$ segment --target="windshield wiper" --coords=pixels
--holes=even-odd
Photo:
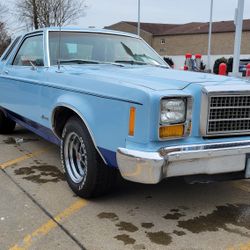
[[[147,64],[152,66],[164,68],[168,68],[169,70],[169,66],[167,65],[159,64],[156,60],[151,57],[144,54],[135,54],[134,56],[138,58],[145,58],[154,62],[156,63],[147,63]]]
[[[114,62],[117,63],[124,63],[134,65],[147,65],[147,63],[133,60],[118,60]]]
[[[170,68],[166,65],[154,64],[143,62],[131,60],[117,60],[119,61],[115,61],[115,63],[125,63],[133,65],[148,65],[150,66],[164,68],[168,69]]]
[[[160,65],[154,64],[149,64],[149,65],[156,67],[168,69],[170,69],[170,67],[166,65],[164,65],[158,64]]]
[[[121,67],[125,67],[123,66],[125,65],[114,62],[104,62],[92,60],[76,59],[69,59],[67,60],[61,60],[60,63],[69,63],[84,64],[107,64]]]
[[[101,62],[92,60],[76,59],[70,59],[66,60],[60,60],[60,63],[70,63],[85,64],[101,64],[99,63]]]

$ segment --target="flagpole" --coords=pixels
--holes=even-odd
[[[211,70],[211,45],[212,33],[213,17],[213,0],[211,0],[210,9],[210,16],[209,31],[208,46],[208,70]]]
[[[138,0],[138,18],[137,33],[139,37],[140,35],[140,20],[141,16],[140,18],[141,14],[141,7],[140,0]]]
[[[236,28],[235,35],[234,55],[233,66],[233,75],[238,77],[239,73],[240,58],[241,48],[242,28],[243,24],[244,6],[244,0],[238,0],[238,6],[236,10],[235,23]]]

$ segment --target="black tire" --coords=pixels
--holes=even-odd
[[[86,127],[83,123],[77,116],[72,116],[67,122],[64,128],[62,136],[61,149],[61,158],[64,171],[65,171],[66,179],[73,192],[79,196],[84,198],[88,198],[100,196],[109,191],[115,182],[117,171],[105,165],[105,164],[99,155],[94,145],[91,137]]]
[[[15,130],[16,124],[16,123],[7,117],[6,116],[2,110],[0,110],[0,134],[10,134]]]

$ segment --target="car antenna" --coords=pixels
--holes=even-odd
[[[57,72],[59,73],[63,72],[61,70],[61,39],[62,23],[62,0],[60,0],[59,3],[60,4],[59,9],[59,17],[60,15],[59,20],[59,45],[58,58],[57,62],[58,68]]]

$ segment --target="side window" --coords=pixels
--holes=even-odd
[[[5,54],[2,59],[3,61],[7,60],[7,59],[11,53],[12,51],[15,47],[19,41],[21,37],[19,35],[19,38],[18,36],[10,46],[6,53]]]
[[[41,35],[36,35],[38,36],[29,37],[25,39],[16,55],[16,56],[14,60],[13,65],[24,66],[31,66],[32,64],[36,66],[44,66],[43,57],[44,59],[43,42],[43,36]]]

